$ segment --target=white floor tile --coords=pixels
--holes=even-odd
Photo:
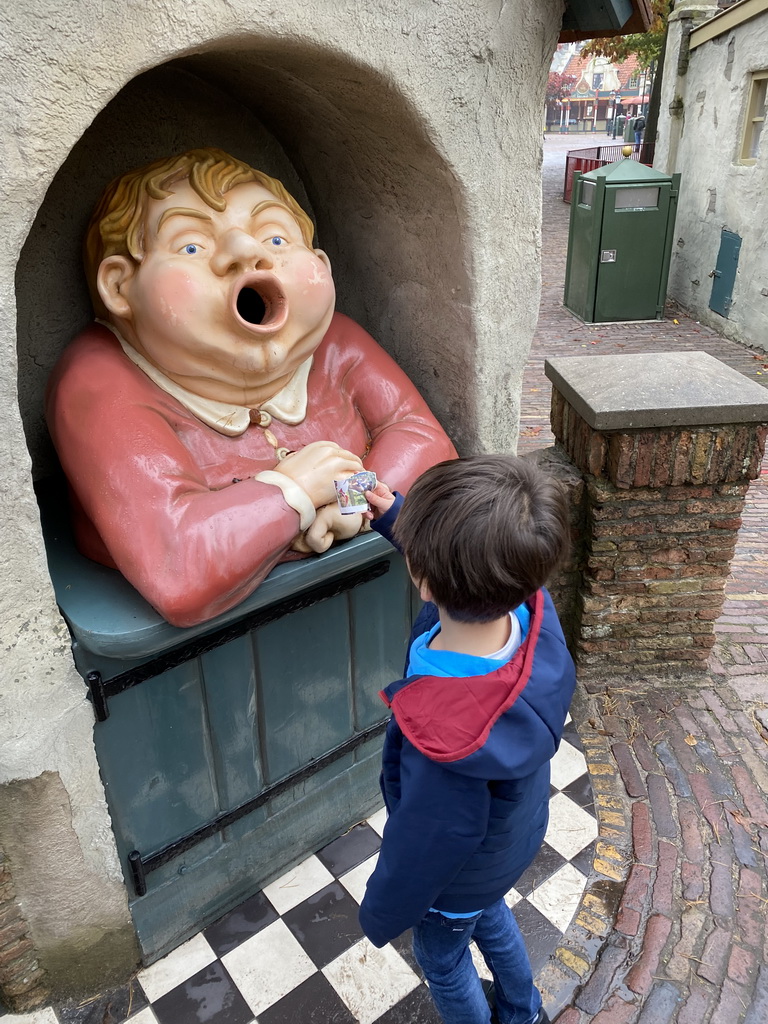
[[[146,1007],[135,1015],[129,1018],[127,1024],[157,1024],[157,1019],[152,1011],[151,1007]]]
[[[383,833],[387,818],[387,812],[385,807],[383,807],[373,815],[367,819],[367,822],[374,831],[381,836]]]
[[[356,901],[358,904],[362,903],[365,893],[367,881],[374,869],[378,859],[378,853],[372,856],[356,867],[343,875],[339,877],[339,881]]]
[[[263,891],[278,913],[282,915],[295,907],[333,881],[333,876],[323,864],[315,856],[311,856],[265,887]]]
[[[527,898],[555,927],[564,932],[570,923],[578,907],[586,882],[586,877],[571,864],[566,864],[540,885]]]
[[[52,1008],[42,1008],[26,1014],[11,1014],[2,1017],[3,1024],[58,1024],[57,1018]]]
[[[419,985],[419,978],[392,947],[377,948],[364,938],[323,969],[324,974],[359,1024],[371,1024]]]
[[[550,817],[548,829],[545,838],[547,843],[565,858],[569,860],[587,846],[598,835],[597,824],[594,818],[561,792],[553,796],[550,802]]]
[[[492,974],[474,941],[470,943],[470,950],[473,962],[480,978],[487,980],[492,980]]]
[[[173,989],[215,960],[216,956],[202,934],[198,934],[157,962],[138,973],[138,979],[148,999],[153,1002]]]
[[[587,772],[587,765],[584,755],[570,744],[564,740],[551,762],[551,781],[556,788],[561,790]]]
[[[506,905],[512,909],[524,898],[518,891],[513,888],[504,897]]]
[[[274,922],[230,952],[221,957],[222,962],[255,1016],[262,1012],[306,980],[316,972],[316,967],[282,920]]]

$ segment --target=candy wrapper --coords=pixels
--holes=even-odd
[[[369,511],[370,507],[365,497],[365,492],[375,488],[377,481],[375,473],[368,471],[362,471],[343,480],[334,480],[339,507],[342,514],[354,514]]]

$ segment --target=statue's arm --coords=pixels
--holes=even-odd
[[[194,625],[226,610],[244,599],[282,558],[299,530],[299,514],[287,504],[280,489],[250,478],[214,491],[207,485],[195,461],[180,440],[164,410],[164,395],[153,403],[113,376],[104,376],[104,367],[90,365],[85,373],[71,373],[53,384],[48,401],[49,424],[63,467],[86,516],[95,527],[119,570],[170,623],[181,626]]]
[[[413,481],[426,469],[437,463],[457,456],[454,446],[412,382],[388,354],[357,324],[345,317],[343,344],[351,363],[345,375],[345,385],[364,420],[371,438],[371,449],[364,461],[366,468],[371,469],[394,490],[405,492]]]

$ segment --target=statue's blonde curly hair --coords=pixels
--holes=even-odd
[[[140,263],[143,255],[145,216],[149,199],[161,200],[173,193],[171,187],[176,181],[187,180],[200,198],[211,208],[220,212],[226,208],[225,194],[236,185],[254,182],[266,188],[290,209],[300,228],[305,244],[311,249],[314,236],[314,226],[310,218],[279,181],[218,149],[201,147],[176,156],[161,159],[115,178],[104,191],[91,217],[84,242],[84,260],[87,282],[97,315],[108,315],[96,287],[98,268],[104,258],[113,255],[122,255]]]

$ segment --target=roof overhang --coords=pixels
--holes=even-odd
[[[600,38],[646,32],[650,26],[652,18],[650,0],[567,0],[559,42],[569,42],[595,38]]]

